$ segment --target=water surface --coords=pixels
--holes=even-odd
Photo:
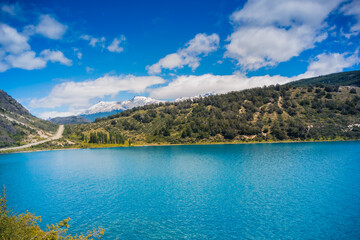
[[[0,185],[6,185],[9,206],[18,212],[30,211],[43,217],[42,226],[70,217],[71,233],[79,233],[97,226],[102,226],[106,230],[104,239],[360,239],[360,142],[329,142],[324,143],[245,144],[241,145],[170,146],[103,149],[93,149],[7,154],[0,155]]]

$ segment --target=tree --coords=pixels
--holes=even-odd
[[[41,216],[36,216],[27,211],[25,214],[18,214],[20,215],[12,214],[7,208],[7,203],[6,199],[5,186],[4,191],[2,197],[0,194],[0,239],[45,239],[56,240],[60,239],[73,240],[86,240],[96,238],[100,239],[104,233],[104,229],[100,228],[90,231],[85,235],[78,235],[72,236],[67,234],[70,218],[65,219],[61,221],[57,224],[48,225],[46,231],[42,230],[38,224],[41,220]]]

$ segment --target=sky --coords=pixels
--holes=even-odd
[[[165,100],[171,100],[182,97],[190,97],[210,93],[225,93],[231,91],[292,81],[303,78],[360,69],[360,0],[258,0],[238,1],[234,0],[160,1],[114,1],[104,0],[70,1],[66,0],[58,1],[0,1],[0,88],[16,99],[35,115],[44,118],[78,114],[97,102],[127,100],[139,95]]]

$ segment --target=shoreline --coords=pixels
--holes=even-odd
[[[143,144],[139,144],[128,146],[123,145],[113,146],[99,146],[83,147],[63,148],[43,149],[39,149],[19,151],[8,151],[0,152],[0,155],[4,154],[23,153],[39,152],[56,151],[68,150],[89,149],[94,149],[117,148],[140,147],[150,147],[173,146],[194,146],[199,145],[197,146],[204,145],[231,145],[254,144],[270,144],[293,143],[311,143],[334,142],[356,142],[360,141],[360,139],[355,139],[353,140],[326,140],[304,141],[294,141],[290,140],[282,141],[274,141],[252,142],[228,142],[198,143],[171,144],[167,143],[159,143]]]

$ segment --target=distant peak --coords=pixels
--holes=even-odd
[[[92,106],[82,113],[86,115],[99,113],[110,112],[121,110],[125,110],[130,109],[134,107],[137,107],[146,105],[150,104],[163,102],[164,101],[157,100],[149,97],[141,96],[134,96],[131,100],[121,101],[100,101],[96,104]]]
[[[142,96],[135,96],[131,99],[133,100],[146,99],[153,99],[148,97]]]

